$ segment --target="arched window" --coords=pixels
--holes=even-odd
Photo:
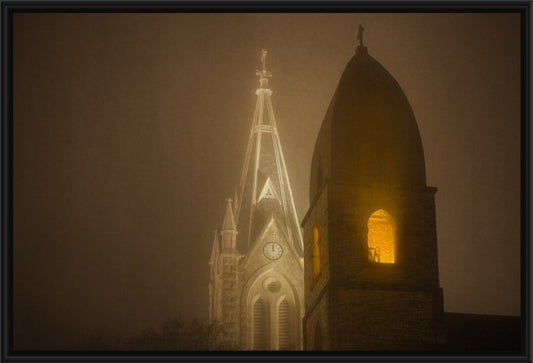
[[[371,215],[368,221],[368,233],[367,237],[368,249],[368,258],[369,262],[384,263],[395,263],[396,245],[396,228],[394,220],[390,214],[383,209],[379,209]]]
[[[313,232],[313,239],[312,260],[312,274],[313,278],[315,278],[320,274],[321,270],[320,259],[320,255],[319,238],[320,238],[318,229],[316,227]]]
[[[257,350],[265,350],[267,343],[267,323],[266,308],[265,303],[260,297],[255,303],[253,307],[253,348]]]
[[[315,327],[314,338],[313,350],[317,350],[319,351],[323,350],[322,345],[322,331],[321,327],[319,323],[317,323]]]
[[[289,304],[287,300],[283,300],[279,306],[278,316],[279,322],[278,320],[279,326],[279,350],[286,350],[291,348],[290,335],[290,309]]]

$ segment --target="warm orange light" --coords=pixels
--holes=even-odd
[[[373,213],[368,220],[368,258],[370,262],[385,263],[395,263],[396,228],[394,220],[391,215],[384,210],[380,209]]]
[[[321,269],[320,262],[320,256],[319,237],[319,233],[317,228],[315,228],[313,232],[313,249],[312,268],[313,278],[317,277],[320,273]]]

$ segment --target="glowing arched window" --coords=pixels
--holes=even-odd
[[[385,263],[395,263],[396,234],[396,228],[394,220],[390,214],[383,209],[379,209],[371,215],[368,221],[368,258],[370,262]]]
[[[319,234],[318,230],[316,227],[313,232],[313,240],[312,261],[312,270],[313,278],[315,278],[319,275],[321,271],[320,258],[319,235]]]
[[[265,303],[260,297],[255,303],[253,307],[253,345],[254,349],[258,350],[262,350],[266,349],[267,339],[267,327],[266,308]]]

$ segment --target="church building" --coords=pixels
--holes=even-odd
[[[310,178],[310,207],[303,221],[305,252],[305,285],[304,350],[360,350],[364,351],[421,350],[434,348],[442,339],[443,295],[439,282],[435,206],[436,188],[426,185],[424,152],[416,120],[410,105],[399,84],[387,70],[369,54],[367,47],[363,45],[363,29],[360,25],[358,47],[345,69],[327,110],[315,145]]]
[[[215,232],[211,256],[209,261],[210,271],[209,294],[210,350],[302,350],[302,328],[304,287],[303,276],[303,241],[283,154],[271,100],[272,91],[268,85],[271,74],[266,68],[266,53],[263,49],[261,58],[262,68],[256,72],[260,85],[256,91],[257,101],[252,121],[240,184],[234,199],[226,198],[226,207],[221,229]]]
[[[369,52],[363,41],[363,27],[359,26],[357,50],[346,66],[326,112],[317,138],[311,163],[309,209],[299,225],[271,101],[272,90],[267,85],[272,74],[266,70],[266,50],[262,53],[256,104],[240,184],[234,199],[227,198],[225,213],[220,230],[215,233],[210,260],[209,309],[211,350],[316,350],[380,352],[393,351],[519,351],[521,344],[521,317],[496,316],[443,312],[443,292],[439,280],[435,200],[437,188],[427,185],[423,145],[413,111],[399,83]]]

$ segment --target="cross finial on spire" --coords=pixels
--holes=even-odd
[[[266,62],[267,50],[263,49],[262,48],[261,57],[262,71],[265,72],[266,72]]]
[[[363,36],[364,28],[360,23],[359,26],[357,38],[359,40],[360,44],[360,46],[364,46],[363,41]]]
[[[262,70],[257,70],[256,73],[260,78],[259,80],[262,88],[266,88],[268,85],[268,78],[272,76],[270,72],[266,70],[266,62],[267,50],[263,49],[262,48],[261,55],[261,60]]]

